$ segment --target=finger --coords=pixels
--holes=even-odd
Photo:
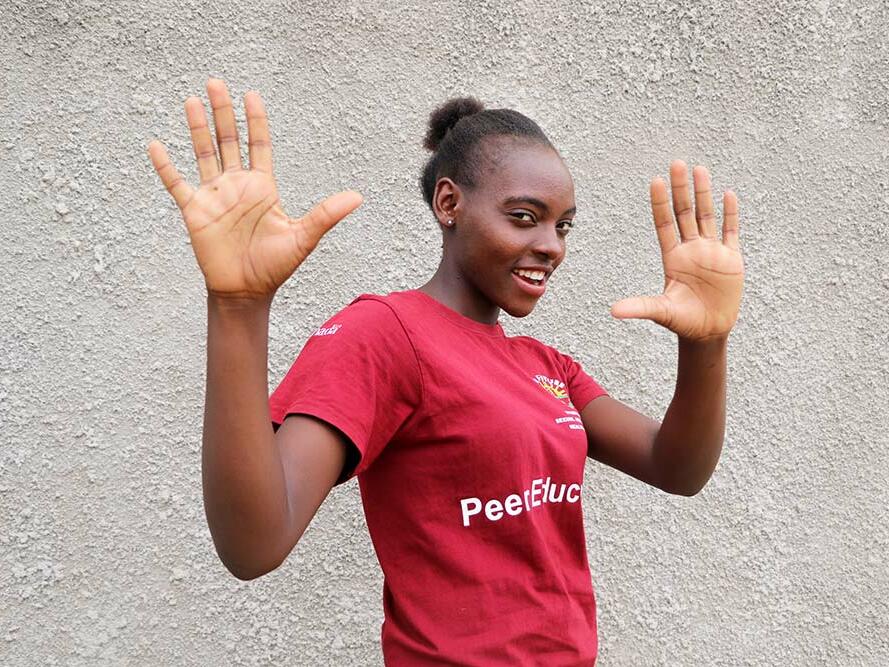
[[[267,116],[264,104],[259,94],[251,90],[245,96],[245,110],[248,128],[248,144],[250,168],[270,173],[272,172],[271,142]]]
[[[306,254],[310,253],[317,245],[322,236],[336,224],[359,206],[363,201],[363,197],[355,191],[344,191],[326,198],[310,210],[307,214],[296,221],[300,236],[299,241],[300,246]]]
[[[673,217],[670,207],[670,202],[665,181],[658,176],[650,183],[650,194],[652,214],[661,251],[664,256],[678,244]]]
[[[711,187],[711,179],[708,170],[702,166],[695,166],[693,172],[695,199],[695,211],[699,234],[703,237],[710,239],[717,239],[717,233]]]
[[[619,300],[611,306],[611,315],[619,319],[638,318],[636,319],[649,319],[665,326],[668,324],[668,311],[665,300],[661,297],[653,296],[641,296]]]
[[[218,176],[220,172],[214,143],[210,134],[207,118],[203,103],[199,98],[193,96],[186,99],[185,106],[186,116],[190,131],[201,183],[204,183]]]
[[[737,196],[733,191],[728,190],[724,193],[723,202],[723,244],[735,250],[739,250],[739,208]]]
[[[699,237],[697,226],[692,208],[688,179],[687,166],[682,160],[674,160],[670,166],[670,172],[673,206],[679,228],[680,236],[683,241],[692,240]]]
[[[217,141],[221,158],[222,171],[242,170],[238,133],[232,101],[225,84],[221,79],[209,78],[207,85],[207,89],[210,102],[212,108]]]
[[[160,142],[155,140],[149,144],[148,149],[150,159],[164,186],[173,198],[180,210],[184,209],[194,194],[194,190],[181,176],[170,161],[166,149]]]

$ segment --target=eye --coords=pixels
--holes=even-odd
[[[525,211],[515,211],[508,214],[512,217],[516,218],[525,222],[534,222],[534,216],[532,213]],[[522,216],[528,216],[523,218]]]
[[[558,225],[566,225],[563,227],[559,227],[560,231],[565,235],[569,232],[570,229],[574,227],[574,222],[571,220],[564,220],[560,222],[559,221]]]

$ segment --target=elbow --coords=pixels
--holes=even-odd
[[[261,577],[275,570],[282,565],[291,550],[284,550],[278,546],[269,545],[266,541],[259,541],[245,537],[224,541],[219,534],[211,532],[217,557],[228,572],[240,581],[250,581]]]
[[[658,480],[659,484],[657,486],[662,490],[672,495],[676,495],[688,497],[692,497],[700,493],[709,482],[714,471],[714,467],[708,467],[703,470],[674,469],[671,474],[661,474]]]
[[[663,474],[657,481],[655,486],[666,493],[673,495],[689,497],[695,496],[705,487],[709,480],[709,474],[705,479],[697,478],[689,478],[677,476],[668,477]]]
[[[249,581],[262,576],[267,573],[259,570],[250,570],[242,568],[230,566],[226,564],[225,567],[235,578],[241,581]]]
[[[248,581],[257,579],[273,571],[279,567],[280,563],[270,567],[259,567],[249,568],[229,563],[222,562],[227,570],[236,578],[241,581]]]
[[[270,559],[258,560],[247,563],[228,557],[224,557],[220,554],[218,554],[223,565],[234,577],[241,581],[248,581],[256,579],[268,574],[278,568],[282,564],[284,559],[276,557]]]
[[[664,490],[673,495],[679,495],[687,497],[692,497],[696,495],[707,485],[709,478],[700,482],[691,483],[687,482]]]

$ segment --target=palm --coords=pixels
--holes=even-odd
[[[703,166],[695,169],[695,210],[693,214],[689,196],[685,164],[678,161],[671,166],[671,179],[673,191],[673,208],[679,223],[681,242],[676,237],[665,184],[660,178],[653,181],[651,188],[652,209],[662,253],[665,281],[664,292],[658,296],[637,297],[621,300],[611,308],[616,317],[634,317],[652,320],[689,340],[702,340],[710,337],[727,335],[737,320],[743,284],[744,269],[743,260],[738,244],[738,224],[737,201],[732,192],[725,194],[723,236],[722,242],[717,238],[713,212],[709,175]]]
[[[277,189],[273,178],[264,172],[240,170],[221,174],[212,185],[202,186],[184,209],[183,214],[196,258],[204,274],[208,288],[217,293],[229,293],[241,290],[258,293],[269,293],[285,281],[308,253],[295,248],[295,229],[277,201]]]
[[[664,257],[665,279],[664,297],[668,305],[669,321],[668,328],[684,338],[695,339],[730,331],[736,319],[742,284],[743,264],[740,252],[729,249],[718,240],[701,238],[677,245]]]
[[[201,180],[201,186],[195,190],[184,181],[169,161],[165,150],[159,142],[151,142],[149,152],[154,166],[182,213],[197,261],[204,275],[208,292],[221,297],[265,298],[274,293],[306,258],[326,232],[362,202],[359,193],[347,191],[327,198],[302,218],[289,218],[280,205],[277,188],[272,172],[270,140],[265,110],[258,95],[250,92],[245,98],[249,139],[250,169],[242,169],[237,129],[229,95],[223,82],[211,79],[207,86],[214,115],[220,159],[219,163],[202,103],[195,97],[186,101],[186,111]]]

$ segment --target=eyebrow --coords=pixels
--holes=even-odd
[[[545,213],[549,212],[549,208],[546,203],[539,199],[531,196],[515,196],[506,198],[503,203],[505,205],[509,205],[521,203],[528,203],[539,208]],[[576,207],[571,207],[562,214],[565,215],[576,213]]]

